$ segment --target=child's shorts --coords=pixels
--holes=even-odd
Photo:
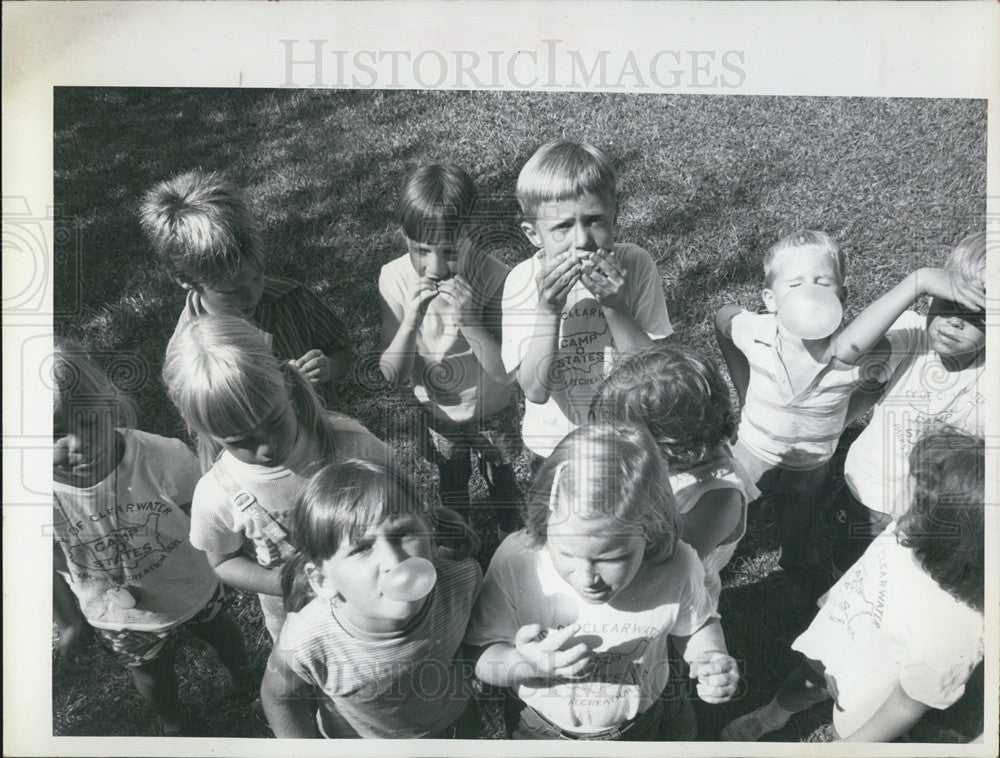
[[[576,733],[565,730],[554,724],[517,697],[508,693],[505,702],[505,724],[511,739],[528,739],[532,740],[553,739],[591,741],[653,741],[661,739],[660,729],[664,711],[664,703],[662,699],[656,699],[648,709],[620,725],[597,733]]]
[[[519,429],[519,415],[516,403],[512,402],[504,408],[487,417],[460,424],[444,421],[434,416],[425,408],[420,408],[419,446],[421,454],[430,461],[439,464],[452,459],[456,455],[468,455],[469,451],[475,451],[492,464],[512,464],[521,450],[521,437]]]
[[[95,629],[99,639],[124,666],[132,668],[141,666],[155,660],[176,646],[181,631],[186,625],[211,622],[224,608],[226,595],[224,587],[220,582],[210,600],[196,615],[184,622],[168,629],[156,632],[125,629],[121,630]]]

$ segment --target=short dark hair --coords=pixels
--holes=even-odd
[[[985,445],[983,438],[972,436],[951,427],[939,427],[931,430],[918,440],[910,455],[910,473],[913,485],[913,497],[909,510],[899,519],[897,533],[898,543],[912,549],[923,568],[943,590],[980,612],[984,611],[984,498]]]
[[[472,556],[478,548],[478,541],[470,526],[454,511],[434,504],[421,496],[411,478],[397,465],[389,461],[381,463],[358,459],[347,459],[328,463],[312,476],[293,512],[293,542],[300,553],[283,567],[281,581],[288,610],[300,610],[312,597],[313,593],[304,575],[306,563],[320,564],[335,554],[342,542],[359,540],[369,527],[395,515],[416,514],[425,519],[437,546],[448,548],[450,557],[457,560]]]
[[[427,244],[453,243],[458,239],[465,225],[469,223],[473,215],[477,201],[477,191],[473,179],[461,168],[448,164],[430,164],[419,167],[409,174],[404,182],[396,208],[397,222],[407,238],[416,243]]]
[[[728,387],[718,367],[712,360],[684,346],[661,343],[625,358],[601,384],[592,405],[592,417],[596,420],[614,418],[645,425],[649,430],[673,472],[687,470],[705,461],[717,446],[731,437],[737,426]]]

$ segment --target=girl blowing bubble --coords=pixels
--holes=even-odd
[[[225,593],[205,559],[188,541],[190,500],[199,474],[196,459],[182,442],[132,429],[133,407],[79,345],[66,340],[56,344],[55,367],[53,485],[54,514],[54,607],[61,653],[66,654],[88,622],[102,641],[128,670],[138,690],[162,721],[161,735],[189,735],[194,721],[179,699],[174,654],[183,629],[210,644],[229,671],[240,695],[249,695],[254,689],[240,630],[224,609]]]
[[[292,507],[300,495],[315,464],[329,458],[359,457],[383,462],[389,453],[383,444],[356,421],[325,410],[308,380],[291,362],[278,363],[261,332],[244,319],[214,316],[191,320],[175,333],[167,348],[163,376],[170,396],[197,439],[203,469],[207,470],[195,489],[192,510],[191,544],[205,552],[219,577],[230,586],[259,593],[267,629],[276,640],[286,613],[281,599],[280,566],[296,552],[288,534]],[[256,550],[253,559],[243,552],[248,543]]]
[[[704,586],[704,573],[695,551],[678,539],[679,526],[672,502],[663,502],[669,489],[666,465],[649,433],[638,427],[597,425],[579,428],[564,439],[540,469],[528,499],[525,529],[505,539],[493,558],[465,641],[483,649],[476,665],[476,676],[488,683],[511,688],[516,696],[508,703],[507,726],[512,738],[657,740],[664,705],[659,696],[668,681],[667,644],[670,636],[690,665],[701,699],[714,703],[730,699],[739,680],[736,662],[727,654],[722,630]]]
[[[471,738],[477,736],[478,714],[470,689],[471,667],[462,663],[461,646],[471,608],[481,584],[481,569],[469,556],[476,545],[472,532],[456,512],[430,506],[418,496],[410,480],[396,469],[355,459],[327,465],[312,478],[294,514],[294,535],[302,554],[285,567],[288,588],[306,588],[309,603],[288,601],[292,611],[270,658],[262,689],[262,701],[269,721],[277,737],[304,737]],[[322,693],[316,713],[316,692]]]

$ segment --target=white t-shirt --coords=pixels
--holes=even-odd
[[[65,578],[79,600],[82,613],[93,627],[112,630],[161,631],[186,621],[204,607],[219,584],[204,555],[193,548],[188,539],[190,520],[179,506],[189,504],[200,472],[196,458],[181,441],[131,429],[118,429],[125,443],[123,459],[105,479],[90,487],[76,487],[53,481],[54,507],[54,536],[65,556],[68,569]],[[129,610],[113,602],[106,590],[124,585],[137,603]]]
[[[984,657],[984,616],[944,591],[921,567],[912,550],[897,543],[894,523],[868,547],[864,555],[830,590],[827,600],[807,630],[794,641],[792,648],[825,665],[827,680],[835,699],[834,725],[839,735],[846,738],[863,725],[880,708],[898,683],[911,698],[935,709],[944,709],[959,699],[974,668]]]
[[[855,497],[867,507],[897,518],[907,510],[911,501],[909,485],[909,455],[915,443],[931,424],[943,422],[977,436],[984,436],[986,415],[985,392],[982,382],[985,361],[960,371],[950,372],[944,367],[939,356],[929,347],[926,329],[926,317],[907,310],[886,334],[891,344],[895,368],[884,396],[875,407],[871,421],[851,446],[845,462],[844,478]]]
[[[547,456],[568,433],[587,420],[590,406],[598,384],[612,368],[614,348],[611,332],[602,307],[581,281],[570,291],[561,315],[559,334],[559,349],[553,367],[561,377],[553,387],[549,398],[543,405],[526,400],[522,431],[525,445],[537,455]],[[636,245],[620,243],[613,247],[626,272],[625,286],[627,309],[639,328],[653,339],[662,339],[672,333],[660,276],[649,253]],[[543,259],[537,254],[513,268],[504,286],[502,355],[505,368],[513,373],[522,361],[534,332],[538,297],[536,278],[543,265]]]
[[[532,547],[523,531],[510,535],[498,548],[490,564],[466,637],[466,644],[485,647],[497,643],[513,644],[518,629],[533,622],[554,630],[576,622],[582,626],[576,638],[589,643],[596,652],[596,666],[586,679],[546,685],[522,684],[516,692],[522,700],[559,727],[578,733],[598,732],[615,727],[649,708],[665,687],[670,674],[667,656],[668,635],[683,637],[693,634],[712,618],[717,618],[704,585],[702,568],[694,549],[680,541],[673,557],[664,564],[643,563],[633,581],[611,603],[587,604],[556,572],[546,546]]]
[[[202,551],[227,554],[239,551],[247,541],[264,543],[266,535],[250,514],[235,507],[230,501],[230,496],[212,469],[200,479],[195,489],[192,508],[191,543]],[[294,507],[309,478],[283,466],[269,467],[245,463],[234,458],[227,450],[223,452],[212,468],[222,465],[239,486],[253,495],[261,507],[276,521],[288,530]],[[389,455],[387,447],[357,421],[338,415],[334,417],[338,432],[335,447],[335,459],[358,458],[381,462],[386,461]],[[266,567],[274,567],[279,563],[258,561]]]
[[[455,324],[452,310],[444,298],[435,296],[430,302],[416,335],[416,348],[411,375],[415,397],[438,418],[456,423],[462,423],[488,417],[507,407],[513,399],[513,376],[506,381],[497,381],[483,368],[468,341]],[[409,289],[420,279],[408,256],[403,255],[382,267],[379,280],[379,294],[400,319]],[[508,271],[507,267],[489,255],[479,254],[477,269],[467,275],[470,286],[484,302],[493,299],[501,289]]]
[[[739,523],[732,533],[704,557],[702,562],[705,573],[705,585],[713,604],[717,608],[721,590],[720,572],[728,564],[745,532],[747,508],[748,503],[759,497],[760,493],[739,462],[729,454],[729,447],[725,445],[725,456],[702,464],[691,469],[670,476],[670,485],[677,504],[677,511],[681,516],[693,510],[702,496],[711,490],[726,489],[735,490],[741,495],[742,509]]]

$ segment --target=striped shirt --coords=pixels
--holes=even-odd
[[[831,458],[844,428],[849,399],[861,376],[861,366],[835,368],[829,364],[815,363],[813,379],[797,392],[793,391],[781,353],[781,344],[778,338],[775,314],[755,314],[744,311],[731,320],[731,339],[749,360],[750,377],[739,429],[739,438],[748,449],[768,464],[794,470],[808,470],[818,467]]]
[[[325,732],[332,737],[419,738],[441,732],[457,720],[466,707],[471,691],[471,668],[460,661],[460,648],[471,611],[482,582],[482,571],[473,559],[458,561],[437,557],[434,562],[439,578],[425,606],[404,631],[387,634],[366,633],[334,617],[328,600],[317,598],[300,611],[289,615],[276,648],[285,656],[292,671],[325,694],[320,711]],[[354,734],[344,734],[346,723]]]
[[[266,276],[262,296],[250,320],[268,337],[274,356],[282,361],[299,359],[312,349],[318,349],[327,355],[350,345],[347,327],[311,290],[296,281],[282,277]],[[178,321],[175,334],[192,318],[207,314],[195,291],[189,290],[185,307]]]

